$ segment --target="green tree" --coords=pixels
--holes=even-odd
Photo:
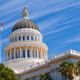
[[[15,73],[13,72],[14,71],[6,67],[2,64],[0,64],[0,80],[17,80]]]
[[[66,79],[67,80],[67,79],[72,80],[74,79],[74,75],[76,71],[75,72],[76,68],[74,64],[75,63],[68,62],[66,61],[62,63],[59,68],[59,72],[62,73],[60,74],[66,78],[64,80]]]
[[[40,75],[40,79],[38,80],[52,80],[52,79],[49,73],[45,73]]]
[[[79,60],[76,64],[77,68],[77,74],[80,78],[80,62]]]

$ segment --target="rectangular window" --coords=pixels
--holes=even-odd
[[[19,40],[20,42],[21,38],[19,35]]]
[[[10,52],[8,52],[8,60],[10,60]]]
[[[18,58],[20,58],[20,51],[18,51]]]
[[[34,52],[33,50],[33,59],[35,57]]]
[[[25,54],[25,50],[23,50],[23,57],[24,59],[26,55]]]
[[[33,40],[33,36],[31,36],[31,40]]]
[[[37,57],[37,50],[36,52],[36,59]]]
[[[23,36],[23,40],[25,40],[25,36]]]
[[[27,36],[27,40],[29,40],[29,36]]]
[[[36,36],[35,38],[35,42],[37,40]]]
[[[27,56],[30,57],[30,50],[27,50]]]

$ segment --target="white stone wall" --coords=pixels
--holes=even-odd
[[[51,76],[52,77],[52,80],[62,80],[63,78],[59,72],[58,69],[61,63],[64,62],[66,60],[71,58],[69,58],[70,57],[70,53],[66,55],[65,53],[63,56],[57,57],[56,58],[47,61],[48,61],[41,65],[31,69],[31,70],[23,72],[22,74],[20,74],[20,78],[21,78],[21,80],[26,80],[26,78],[29,78],[30,80],[34,80],[32,79],[34,76],[36,76],[37,80],[39,79],[40,74],[43,74],[43,73],[50,73]],[[76,58],[73,58],[74,60],[78,59],[78,60],[80,60],[80,55],[76,54],[75,55],[71,55],[72,56]],[[75,79],[74,80],[79,80],[79,77],[75,76]],[[69,56],[69,57],[68,57]],[[36,80],[36,79],[35,80]]]

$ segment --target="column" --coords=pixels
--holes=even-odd
[[[21,41],[23,41],[23,35],[21,35]]]
[[[37,49],[35,49],[35,58],[37,58]]]
[[[40,47],[38,51],[39,55],[40,60],[41,58],[41,54]]]
[[[19,56],[20,52],[19,54],[19,48],[17,51],[17,58],[21,58]]]
[[[34,53],[35,55],[34,50],[35,49],[32,50],[33,54],[33,59],[34,57]]]
[[[12,59],[14,59],[14,53],[12,48]]]
[[[11,59],[11,48],[10,50],[10,61]]]
[[[36,52],[34,48],[34,58],[36,58]]]
[[[29,36],[29,41],[31,41],[31,36]]]
[[[27,58],[28,58],[27,53],[27,49],[25,49],[26,57]]]
[[[22,58],[22,49],[20,47],[20,58]]]
[[[35,41],[35,36],[33,36],[33,41]]]
[[[44,59],[44,52],[42,52],[42,59]]]
[[[38,49],[39,56],[39,60],[41,58],[41,54],[39,50]]]
[[[9,61],[9,50],[7,51],[8,59]]]
[[[14,48],[14,59],[16,59],[16,48]]]
[[[43,54],[42,49],[40,50],[41,54],[41,59],[43,59]]]
[[[31,58],[33,58],[32,52],[32,48],[31,47],[30,52]]]
[[[10,50],[8,50],[8,60],[10,60]]]
[[[39,58],[39,51],[37,47],[37,58]]]
[[[32,54],[31,53],[32,53],[30,48],[29,47],[30,55],[31,56],[29,57],[30,59]]]

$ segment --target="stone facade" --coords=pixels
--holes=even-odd
[[[18,74],[18,77],[22,80],[27,80],[25,79],[34,80],[39,80],[40,74],[49,73],[51,75],[52,79],[53,80],[62,80],[63,77],[61,75],[58,70],[59,67],[62,62],[67,61],[74,62],[72,61],[76,62],[80,60],[80,53],[77,52],[73,50],[70,50],[65,53],[59,56],[55,57],[52,58],[47,60],[47,61],[40,63],[36,65],[35,65],[29,69],[20,74]],[[75,80],[79,80],[79,77],[74,77],[77,79]]]

